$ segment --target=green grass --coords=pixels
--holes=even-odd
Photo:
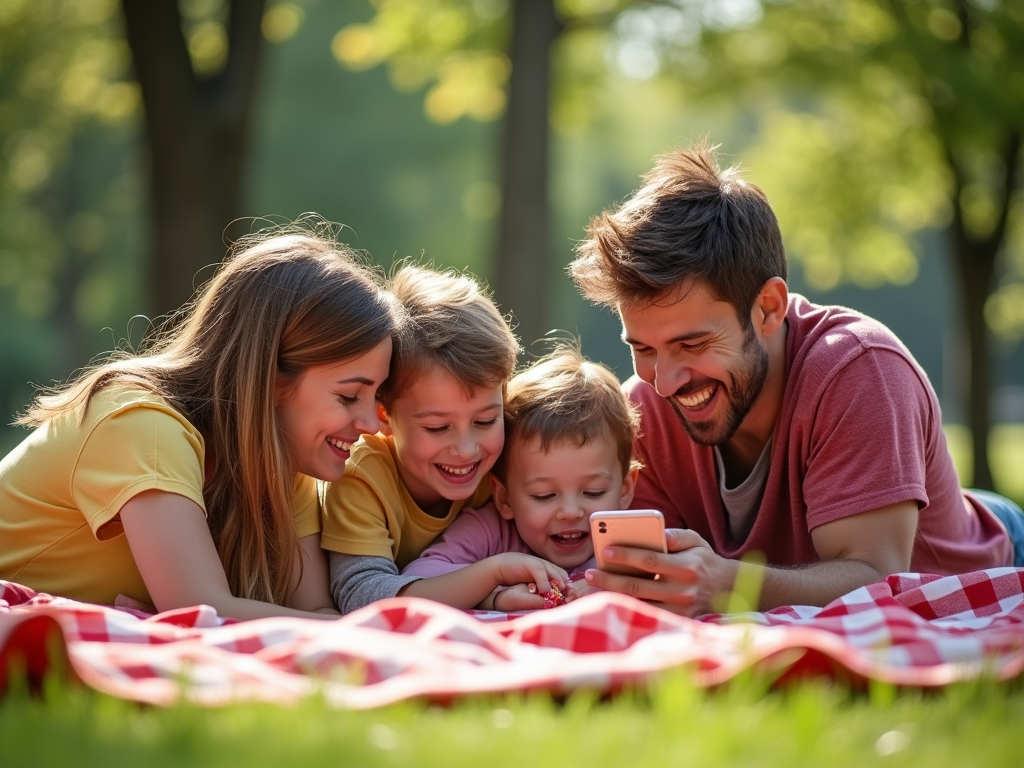
[[[1008,423],[993,426],[990,434],[989,451],[991,466],[996,490],[1020,504],[1024,505],[1024,423]],[[946,433],[948,445],[963,484],[969,486],[973,471],[973,466],[970,447],[970,432],[964,425],[947,424],[942,427]]]
[[[865,694],[809,683],[783,691],[765,692],[763,680],[747,678],[714,693],[695,689],[679,676],[670,676],[649,691],[628,693],[603,702],[582,694],[557,704],[546,696],[478,698],[443,708],[416,702],[362,713],[332,709],[314,699],[292,708],[253,703],[209,710],[184,705],[163,709],[142,707],[85,690],[52,685],[43,696],[8,695],[0,704],[0,763],[7,768],[26,766],[246,766],[467,766],[544,768],[662,766],[819,766],[860,768],[866,765],[947,767],[1024,765],[1024,741],[1019,734],[1024,718],[1024,686],[986,681],[953,686],[940,692],[897,692],[889,686],[876,686]]]

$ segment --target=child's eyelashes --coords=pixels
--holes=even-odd
[[[596,489],[592,490],[586,490],[582,491],[582,496],[587,499],[592,500],[598,500],[606,496],[609,491],[606,489]],[[536,502],[541,503],[550,501],[556,498],[558,494],[553,493],[530,494],[530,498]]]
[[[442,434],[451,429],[451,425],[423,425],[423,429],[429,434],[436,435]],[[489,428],[495,426],[499,421],[500,418],[496,417],[488,420],[474,421],[473,426],[480,428]]]

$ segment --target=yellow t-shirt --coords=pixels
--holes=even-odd
[[[449,526],[464,507],[476,508],[486,503],[491,497],[490,484],[483,478],[470,499],[453,502],[447,514],[442,518],[431,516],[419,508],[400,479],[393,437],[380,435],[364,435],[354,447],[345,467],[345,473],[341,479],[332,483],[326,494],[321,544],[324,549],[351,555],[386,557],[395,562],[399,570],[416,558]]]
[[[205,446],[199,431],[160,396],[138,387],[110,385],[94,395],[81,424],[78,415],[69,412],[39,427],[0,462],[0,577],[40,591],[84,601],[111,604],[119,593],[151,603],[117,516],[122,506],[142,491],[157,490],[178,494],[192,500],[206,512],[203,498]],[[294,518],[297,536],[315,535],[320,529],[320,508],[314,479],[298,474],[295,487]]]

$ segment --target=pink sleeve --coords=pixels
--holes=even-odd
[[[803,492],[808,530],[828,522],[910,500],[923,507],[928,501],[925,482],[928,420],[935,418],[924,385],[915,369],[903,358],[888,350],[868,349],[841,369],[823,392],[813,416],[803,483]]]
[[[414,575],[427,578],[446,574],[504,551],[501,547],[500,518],[492,502],[479,510],[469,509],[462,510],[451,525],[415,560],[409,563],[402,571],[402,575]]]

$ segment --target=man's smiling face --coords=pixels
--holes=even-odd
[[[674,406],[691,438],[703,445],[723,445],[731,439],[759,398],[769,371],[769,354],[751,324],[745,331],[732,304],[714,298],[703,285],[690,282],[647,305],[619,307],[624,341],[631,347],[635,370],[639,377],[650,384]]]

